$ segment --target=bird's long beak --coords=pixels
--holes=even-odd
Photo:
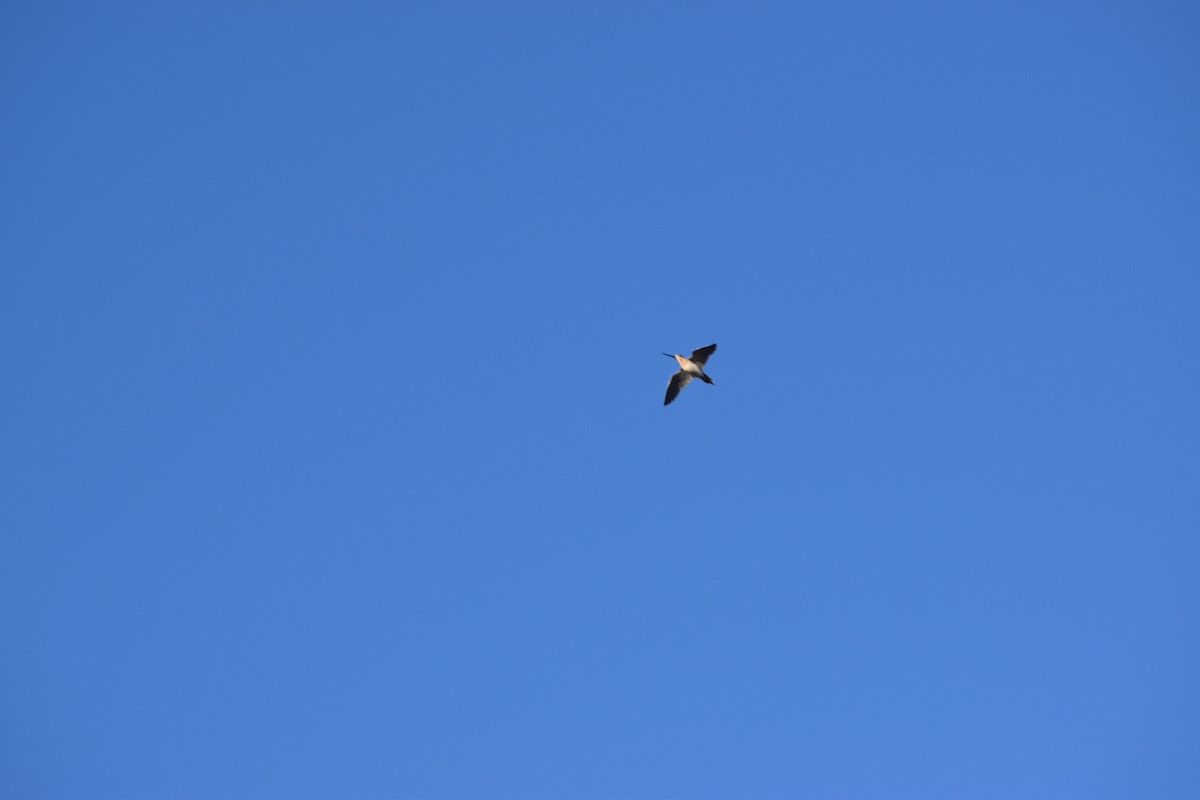
[[[668,357],[674,358],[674,355],[669,353],[664,353],[662,354]]]

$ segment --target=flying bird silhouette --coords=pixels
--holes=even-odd
[[[681,368],[670,377],[664,401],[664,406],[670,404],[677,396],[681,390],[685,386],[695,377],[709,384],[713,384],[713,380],[704,372],[703,367],[710,355],[717,349],[716,343],[693,350],[690,358],[678,354],[662,353],[667,356],[674,358]]]

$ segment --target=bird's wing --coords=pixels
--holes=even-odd
[[[717,345],[715,343],[708,346],[699,348],[693,351],[690,360],[698,364],[703,365],[711,354],[717,349]]]
[[[664,405],[670,404],[677,396],[682,388],[688,384],[691,380],[693,376],[681,370],[673,374],[670,379],[665,396]]]
[[[709,344],[707,348],[697,348],[691,351],[691,360],[701,365],[708,360],[708,356],[712,355],[716,349],[716,344]]]

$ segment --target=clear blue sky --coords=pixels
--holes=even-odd
[[[1192,3],[9,3],[0,12],[0,340],[4,377],[0,403],[0,794],[7,798],[421,798],[998,798],[1196,798],[1200,793],[1200,18]],[[715,341],[711,387],[695,382],[665,409],[666,358]]]

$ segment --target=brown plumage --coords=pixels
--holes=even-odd
[[[670,404],[678,395],[682,388],[690,382],[693,377],[701,379],[704,383],[713,384],[712,379],[704,373],[703,366],[709,357],[716,349],[716,343],[693,350],[690,358],[677,354],[664,353],[664,355],[674,358],[681,368],[671,376],[664,401],[664,405]]]

